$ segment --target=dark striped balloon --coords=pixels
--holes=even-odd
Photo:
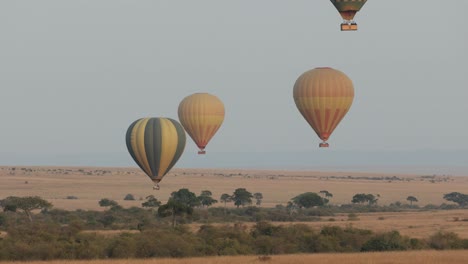
[[[368,0],[330,0],[335,7],[337,9],[344,20],[352,20],[358,11],[360,11],[363,6],[367,1]]]
[[[357,25],[355,21],[354,23],[354,18],[357,12],[359,12],[363,6],[367,1],[368,0],[330,0],[337,10],[338,10],[344,21],[341,25],[341,29],[342,31],[357,30]]]
[[[153,182],[157,185],[176,163],[182,154],[184,150],[186,142],[186,136],[183,127],[175,120],[168,118],[143,118],[133,122],[127,130],[126,139],[126,143],[129,153],[138,165],[150,178]]]

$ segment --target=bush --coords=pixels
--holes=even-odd
[[[135,257],[136,247],[137,249],[136,241],[133,234],[123,233],[113,240],[110,246],[109,245],[107,256],[110,258],[130,258]]]
[[[326,240],[322,239],[322,242],[326,241],[327,244],[321,244],[322,248],[318,251],[324,251],[323,246],[328,245],[328,251],[341,252],[348,252],[359,251],[365,242],[372,236],[372,231],[354,228],[350,226],[344,229],[340,227],[336,226],[327,226],[323,227],[320,233],[321,237],[327,238]]]
[[[0,226],[4,226],[6,224],[7,218],[5,215],[5,213],[0,213]]]
[[[464,248],[464,242],[456,233],[450,232],[445,232],[439,231],[430,237],[428,242],[430,247],[434,249],[440,250],[449,249],[460,249]]]
[[[354,213],[350,213],[349,215],[348,213],[348,221],[355,221],[359,220],[358,216]]]
[[[380,234],[372,238],[365,243],[362,247],[361,251],[394,251],[407,250],[411,248],[409,238],[400,235],[399,231],[391,231],[391,232]]]
[[[130,194],[127,194],[124,198],[124,200],[135,200],[135,199],[134,195]]]

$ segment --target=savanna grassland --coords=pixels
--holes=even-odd
[[[46,210],[29,219],[15,208],[0,213],[0,225],[5,226],[0,233],[0,260],[68,259],[48,262],[27,262],[28,264],[41,263],[141,264],[152,263],[167,264],[194,263],[333,263],[468,263],[468,250],[451,251],[451,249],[468,249],[468,210],[442,199],[445,193],[468,191],[468,177],[456,177],[445,175],[405,175],[378,173],[295,171],[178,169],[166,176],[159,191],[154,191],[150,180],[136,168],[35,167],[0,167],[0,200],[10,196],[38,196],[52,203],[57,210]],[[170,219],[155,210],[142,207],[142,203],[151,194],[165,204],[172,193],[184,188],[198,194],[205,190],[210,190],[217,200],[223,193],[232,194],[236,188],[245,188],[251,192],[264,194],[261,205],[236,208],[231,202],[225,209],[221,202],[209,208],[197,207],[194,215],[186,218],[178,216],[179,226],[170,228]],[[297,212],[286,205],[294,197],[307,192],[317,192],[325,190],[333,194],[328,205]],[[378,197],[377,204],[349,206],[356,193],[370,193]],[[114,200],[119,204],[114,207],[98,205],[102,198]],[[410,196],[418,197],[413,206],[405,199]],[[362,251],[395,251],[401,252],[358,253]],[[123,199],[131,193],[135,200]],[[201,257],[218,255],[232,255],[224,257]],[[336,252],[332,253],[308,254],[315,252]],[[83,262],[69,259],[89,259]],[[443,251],[433,251],[429,249],[443,249]],[[92,260],[97,258],[114,260]]]
[[[1,262],[5,264],[46,264],[82,264],[86,263],[93,264],[234,264],[245,263],[258,264],[262,263],[275,264],[307,264],[311,263],[332,264],[340,263],[353,264],[401,264],[405,263],[418,264],[463,264],[467,263],[468,255],[468,251],[462,251],[421,251],[399,252],[352,253],[330,254],[307,254],[287,255],[263,256],[239,256],[217,257],[192,258],[176,259],[166,259],[124,260],[98,260],[76,261],[63,260],[57,261]]]
[[[338,226],[345,228],[350,226],[356,228],[371,230],[377,232],[388,232],[393,230],[397,230],[402,234],[414,238],[426,238],[438,231],[447,232],[453,232],[464,238],[468,238],[468,221],[463,219],[468,219],[468,210],[461,209],[459,210],[444,210],[416,212],[387,212],[365,213],[358,213],[356,220],[349,220],[348,214],[338,214],[332,217],[324,217],[322,220],[310,222],[293,222],[296,224],[304,224],[318,230],[327,226]],[[200,228],[201,224],[190,224],[193,232]],[[278,225],[294,224],[293,223],[283,222],[277,222]],[[246,226],[252,226],[256,223],[247,223]]]
[[[224,193],[232,194],[235,188],[244,187],[253,192],[261,192],[264,198],[261,207],[273,207],[278,204],[285,204],[293,197],[301,193],[327,190],[333,194],[330,204],[349,204],[355,193],[371,193],[380,195],[378,203],[382,205],[398,202],[407,203],[406,197],[412,195],[418,198],[419,202],[414,204],[421,206],[429,204],[438,205],[447,201],[442,198],[445,193],[454,192],[463,192],[468,190],[468,177],[457,177],[441,175],[406,175],[378,173],[293,171],[241,170],[215,169],[176,169],[166,176],[159,191],[152,190],[152,182],[136,168],[96,168],[74,167],[0,167],[0,192],[2,197],[11,196],[39,196],[51,202],[57,208],[68,210],[84,209],[89,210],[105,210],[97,204],[100,199],[107,198],[114,200],[124,207],[136,206],[141,207],[141,199],[151,194],[164,202],[172,192],[182,188],[188,188],[197,194],[204,190],[211,190],[214,198],[219,200],[220,195]],[[332,225],[344,227],[349,226],[377,231],[386,231],[397,230],[404,235],[417,238],[425,238],[438,231],[456,232],[460,237],[468,238],[468,220],[468,210],[439,210],[416,212],[394,212],[358,213],[355,221],[349,221],[347,214],[339,214],[306,224],[315,228]],[[134,194],[136,201],[128,201],[123,199],[126,194]],[[194,231],[201,225],[196,223],[191,226]],[[67,199],[68,196],[73,196],[78,199]],[[216,206],[222,206],[219,202]]]
[[[332,204],[345,204],[350,203],[353,195],[357,193],[371,193],[380,195],[378,203],[382,205],[393,203],[399,201],[405,204],[405,199],[410,195],[416,196],[419,200],[418,205],[439,204],[446,202],[442,197],[445,193],[454,192],[466,192],[468,188],[468,177],[459,177],[440,175],[405,175],[381,173],[332,172],[304,171],[233,170],[223,169],[175,169],[165,177],[161,184],[161,191],[152,191],[152,181],[137,168],[85,168],[73,167],[69,168],[51,167],[0,167],[0,193],[4,196],[39,196],[53,203],[54,207],[70,210],[78,209],[103,210],[98,204],[99,199],[106,198],[114,200],[124,207],[139,206],[141,201],[123,201],[124,196],[129,193],[138,198],[143,198],[151,194],[156,196],[159,200],[164,201],[175,191],[182,188],[187,188],[198,194],[203,190],[211,190],[214,198],[219,199],[220,195],[224,193],[232,194],[235,188],[247,188],[251,193],[258,192],[263,193],[262,207],[273,207],[278,204],[286,204],[292,197],[305,192],[318,192],[323,189],[333,193]],[[77,196],[76,200],[67,199],[67,196]]]

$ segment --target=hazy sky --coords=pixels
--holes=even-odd
[[[18,164],[69,165],[81,164],[100,165],[128,165],[133,163],[126,149],[124,137],[129,124],[140,117],[163,116],[177,119],[177,105],[187,95],[197,92],[207,92],[217,95],[226,105],[226,120],[207,148],[208,153],[251,153],[255,152],[280,153],[327,153],[433,151],[468,151],[468,65],[468,30],[465,13],[468,8],[468,0],[412,0],[369,0],[355,19],[359,25],[358,32],[343,32],[339,31],[340,17],[329,0],[256,0],[221,1],[217,0],[184,1],[56,0],[1,0],[0,5],[0,158],[0,165]],[[329,140],[332,150],[318,150],[319,139],[297,110],[292,97],[292,88],[297,77],[305,71],[320,66],[331,66],[344,72],[354,81],[355,99],[350,111]],[[189,139],[181,165],[191,166],[190,160],[197,159],[195,145]],[[203,158],[206,166],[218,165],[208,155]]]

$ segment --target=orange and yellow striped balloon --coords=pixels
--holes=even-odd
[[[327,141],[334,130],[349,110],[353,101],[354,95],[354,90],[352,81],[342,72],[331,68],[317,68],[303,73],[297,80],[294,86],[293,95],[297,108],[319,137],[323,142],[318,146],[323,147],[328,147]]]
[[[224,120],[225,110],[222,101],[216,96],[206,93],[196,93],[184,98],[179,105],[178,111],[179,121],[196,144],[200,150],[197,154],[205,154],[205,150],[204,150],[208,143],[219,129]]]

